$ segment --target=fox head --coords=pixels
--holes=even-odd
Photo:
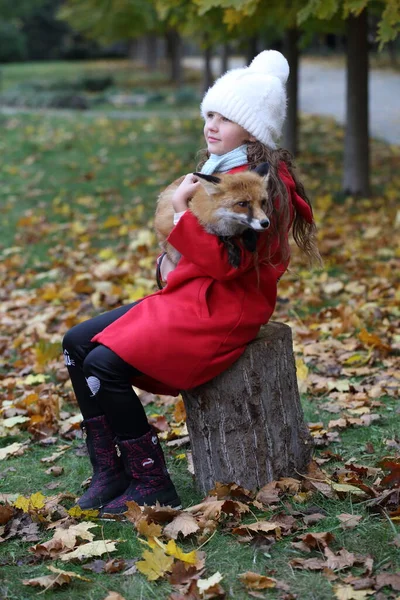
[[[193,173],[200,181],[201,185],[191,201],[190,209],[209,232],[221,236],[231,236],[238,235],[248,228],[257,231],[264,231],[269,227],[270,221],[266,213],[268,201],[267,189],[268,181],[268,163],[264,163],[252,171],[246,171],[235,174],[223,174],[218,176],[206,175],[199,173]]]

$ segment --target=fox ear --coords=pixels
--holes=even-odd
[[[264,162],[260,164],[254,169],[254,170],[257,174],[261,176],[265,176],[268,175],[269,171],[269,164],[268,162]]]
[[[216,185],[220,183],[221,179],[215,176],[196,172],[192,174],[197,177],[207,193],[209,195],[215,194],[217,192]]]

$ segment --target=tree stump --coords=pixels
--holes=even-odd
[[[313,446],[312,439],[304,420],[297,383],[290,326],[272,322],[262,328],[257,338],[251,342],[239,360],[227,370],[207,383],[182,393],[187,413],[187,423],[192,449],[196,481],[202,493],[207,493],[217,482],[226,483],[235,482],[252,491],[281,477],[304,473],[311,458]]]

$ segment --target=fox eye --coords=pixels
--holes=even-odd
[[[250,203],[249,201],[241,201],[237,203],[238,206],[243,207],[247,207],[251,204]]]

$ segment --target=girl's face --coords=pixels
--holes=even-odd
[[[207,148],[210,153],[218,155],[222,155],[227,153],[247,142],[252,142],[256,139],[248,133],[244,128],[224,117],[219,113],[210,111],[206,115],[204,130],[204,136],[207,143]]]

